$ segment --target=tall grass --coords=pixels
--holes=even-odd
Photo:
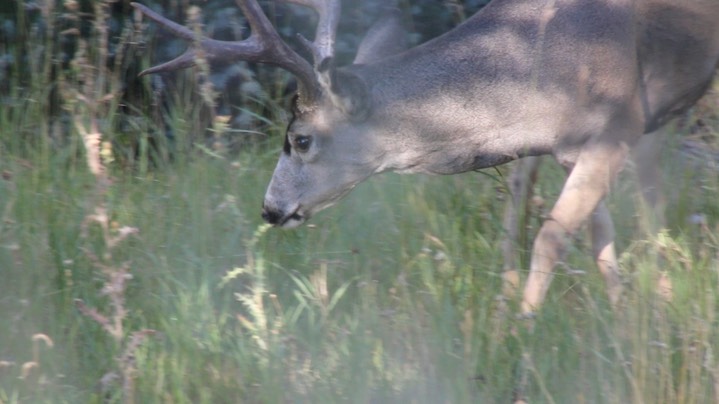
[[[383,175],[366,182],[338,206],[317,216],[309,226],[288,232],[265,227],[258,216],[260,203],[280,148],[282,121],[270,128],[271,142],[251,146],[237,155],[196,151],[151,169],[149,152],[134,167],[103,159],[108,182],[98,191],[98,176],[88,168],[79,125],[61,127],[43,106],[47,89],[39,86],[11,93],[13,104],[0,113],[0,402],[209,402],[405,402],[428,403],[499,402],[523,399],[533,402],[719,403],[719,228],[719,174],[694,166],[695,178],[671,164],[678,155],[670,150],[665,157],[665,188],[683,191],[670,200],[668,231],[648,236],[638,217],[632,176],[623,177],[608,201],[617,223],[626,290],[619,310],[611,311],[582,235],[578,236],[531,331],[524,320],[515,318],[516,302],[500,299],[503,184],[489,176],[473,174],[445,177]],[[547,168],[537,189],[548,202],[554,199],[561,184],[560,170]],[[655,290],[660,273],[671,278],[673,287],[670,302]],[[71,110],[71,117],[86,122],[107,117],[82,108]],[[190,136],[183,113],[173,114],[177,137]],[[52,143],[53,126],[67,136],[67,142]],[[104,140],[118,135],[110,124],[100,130]],[[88,222],[103,207],[107,220]],[[40,142],[26,143],[22,135],[35,134]],[[702,218],[694,224],[685,222],[692,214]],[[45,68],[32,72],[47,81]]]

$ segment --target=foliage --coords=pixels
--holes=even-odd
[[[680,402],[711,403],[719,401],[719,209],[719,174],[706,160],[691,160],[673,143],[664,158],[666,188],[680,190],[668,199],[667,230],[652,235],[637,215],[636,187],[626,174],[607,202],[615,215],[626,290],[619,310],[612,311],[580,233],[555,281],[547,303],[532,327],[514,315],[517,302],[500,298],[502,261],[499,246],[504,185],[490,177],[467,174],[444,178],[385,175],[365,183],[337,207],[316,217],[311,225],[292,231],[273,230],[260,223],[258,205],[274,165],[284,127],[279,96],[263,94],[270,117],[252,129],[268,134],[269,142],[248,143],[237,153],[210,146],[189,148],[172,159],[153,156],[146,139],[170,126],[177,145],[197,143],[191,134],[199,111],[168,108],[164,122],[139,114],[131,120],[118,111],[124,77],[108,66],[125,65],[97,47],[111,48],[112,35],[103,38],[102,7],[114,4],[98,2],[85,41],[63,65],[47,54],[29,55],[23,70],[10,68],[0,113],[0,319],[0,403],[31,402],[419,402],[503,402],[513,398],[541,402]],[[107,152],[123,146],[119,139],[127,126],[145,142],[129,164]],[[561,171],[548,167],[535,191],[551,201],[561,185]],[[189,105],[197,96],[194,84],[176,94],[178,105]],[[717,138],[713,110],[703,114],[705,136]],[[49,45],[50,36],[35,31],[24,49]],[[655,288],[662,276],[672,279],[671,293]],[[137,40],[131,32],[120,30],[123,42]]]

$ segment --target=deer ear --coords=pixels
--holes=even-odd
[[[359,76],[345,68],[338,69],[334,65],[332,58],[327,58],[317,65],[316,71],[318,76],[318,80],[323,88],[323,91],[327,94],[334,105],[341,110],[351,119],[363,119],[369,111],[369,92],[365,83]]]
[[[401,52],[408,48],[407,33],[402,20],[402,14],[399,9],[391,8],[386,11],[381,18],[372,25],[363,39],[359,47],[353,63],[356,64],[367,64]]]
[[[319,62],[315,68],[320,84],[331,99],[334,105],[346,113],[350,118],[359,120],[365,118],[370,109],[369,91],[364,81],[358,76],[349,70],[335,68],[333,59],[329,57]],[[387,10],[381,18],[372,25],[363,39],[353,62],[355,64],[367,64],[404,51],[408,46],[406,31],[402,21],[402,15],[399,9],[392,8]]]
[[[360,120],[366,117],[370,109],[369,91],[365,82],[357,75],[344,69],[336,69],[332,76],[332,97],[334,104],[342,110],[353,120]]]

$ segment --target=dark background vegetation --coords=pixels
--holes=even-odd
[[[88,53],[97,52],[100,44],[89,41],[96,36],[97,13],[107,13],[108,18],[103,22],[107,33],[105,66],[120,79],[118,113],[110,124],[122,134],[114,139],[115,153],[126,160],[135,156],[138,142],[134,118],[151,120],[160,133],[154,133],[151,142],[156,146],[175,136],[166,123],[170,106],[183,103],[194,105],[198,110],[191,132],[200,137],[213,135],[207,131],[219,114],[231,129],[243,129],[243,135],[223,139],[233,147],[241,145],[253,132],[246,129],[262,129],[263,119],[274,119],[271,102],[285,103],[294,90],[293,79],[283,72],[270,67],[250,65],[242,62],[211,66],[206,76],[197,78],[193,72],[166,73],[141,80],[137,73],[151,65],[169,60],[183,52],[188,43],[173,37],[166,31],[147,21],[141,26],[135,25],[130,1],[114,1],[101,8],[96,1],[72,1],[4,2],[0,9],[0,94],[7,104],[37,79],[30,66],[44,66],[48,68],[48,85],[62,76],[72,75],[73,62],[78,62],[78,52],[83,41],[87,44]],[[366,30],[388,7],[396,6],[403,11],[412,43],[417,44],[445,32],[481,7],[487,1],[440,1],[392,2],[373,0],[358,2],[348,2],[344,5],[336,49],[338,64],[349,63]],[[239,9],[233,0],[188,1],[170,0],[150,0],[142,2],[173,20],[186,24],[191,7],[201,7],[201,30],[215,39],[239,40],[249,35],[249,29]],[[297,49],[296,33],[312,38],[316,16],[310,10],[280,2],[263,1],[263,5],[282,36]],[[61,88],[53,88],[48,92],[47,113],[62,121],[65,108]],[[213,84],[211,94],[202,91],[203,81]],[[10,89],[9,83],[16,83],[21,87]],[[65,132],[55,140],[60,141],[67,137]],[[177,94],[187,94],[179,101]]]

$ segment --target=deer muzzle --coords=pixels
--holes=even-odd
[[[286,228],[294,228],[304,223],[307,218],[300,212],[300,208],[298,205],[296,208],[289,211],[285,211],[281,209],[270,206],[265,203],[262,210],[262,217],[266,222],[275,226]]]

